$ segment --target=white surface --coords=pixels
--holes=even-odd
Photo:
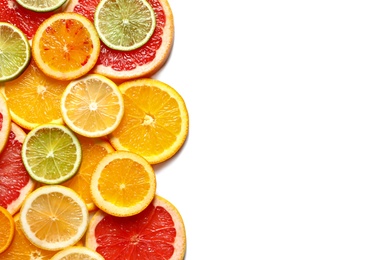
[[[164,68],[156,77],[177,89],[186,101],[190,116],[190,134],[183,149],[167,163],[156,168],[159,194],[174,203],[181,213],[186,224],[188,244],[186,260],[245,259],[278,260],[294,259],[305,260],[359,260],[390,259],[390,5],[388,1],[307,0],[227,1],[194,1],[170,0],[175,19],[176,37],[171,57]]]

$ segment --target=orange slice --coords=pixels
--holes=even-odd
[[[4,208],[0,206],[0,253],[4,252],[10,245],[14,236],[14,221],[11,214]]]
[[[50,251],[39,248],[32,244],[25,236],[22,229],[20,222],[20,213],[16,213],[13,219],[15,226],[15,231],[13,240],[9,247],[0,255],[0,260],[30,260],[34,259],[38,260],[50,260],[51,258],[57,251]]]
[[[11,123],[11,129],[7,143],[0,155],[0,206],[6,208],[11,215],[14,215],[20,208],[27,195],[31,193],[35,186],[35,182],[31,178],[23,164],[21,156],[22,145],[26,137],[26,134],[23,129],[18,126],[14,123]]]
[[[39,68],[47,75],[53,78],[64,80],[72,80],[81,77],[90,71],[94,66],[98,58],[100,50],[100,40],[96,30],[92,22],[80,14],[67,12],[62,12],[54,15],[45,20],[38,28],[32,42],[32,55]]]
[[[72,189],[78,193],[80,197],[84,200],[87,206],[89,211],[95,210],[96,207],[92,199],[90,189],[91,178],[96,166],[104,156],[114,151],[114,149],[108,141],[97,138],[89,138],[81,136],[77,136],[80,142],[82,150],[82,161],[79,169],[75,176],[74,176],[69,180],[61,184]]]
[[[15,80],[7,82],[0,88],[0,92],[6,97],[8,106],[11,114],[12,120],[20,126],[26,129],[30,130],[42,124],[51,123],[63,124],[60,106],[60,100],[63,92],[69,82],[70,81],[62,81],[50,78],[40,71],[34,62],[31,62],[25,72]]]
[[[98,252],[106,259],[171,259],[180,260],[184,259],[186,248],[186,233],[183,220],[177,208],[170,202],[160,196],[156,195],[154,199],[145,210],[136,215],[128,217],[116,217],[99,211],[92,217],[89,228],[86,234],[86,246]]]
[[[0,152],[2,151],[6,144],[8,140],[8,138],[11,128],[11,116],[9,110],[8,105],[4,96],[0,92]]]
[[[152,200],[155,194],[156,188],[156,179],[154,171],[150,164],[146,160],[140,156],[126,151],[116,151],[106,155],[98,164],[91,178],[91,190],[92,198],[96,206],[102,210],[112,215],[119,216],[129,216],[137,214],[146,208]]]
[[[126,150],[141,155],[152,164],[156,164],[164,161],[172,157],[182,146],[188,134],[189,120],[188,113],[185,102],[179,93],[170,86],[160,81],[153,79],[139,79],[122,83],[119,88],[123,95],[125,108],[125,114],[120,124],[112,133],[109,137],[110,142],[116,150]]]
[[[66,124],[75,132],[83,136],[90,137],[102,137],[112,132],[119,125],[124,113],[124,108],[122,95],[117,86],[113,81],[103,76],[96,74],[90,74],[77,80],[71,81],[65,90],[61,99],[61,113]]]

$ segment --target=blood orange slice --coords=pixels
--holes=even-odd
[[[129,51],[120,51],[111,49],[102,43],[99,58],[93,71],[97,73],[113,79],[131,79],[150,76],[156,73],[164,64],[169,56],[173,44],[174,30],[174,24],[172,11],[167,0],[148,0],[155,14],[156,22],[155,30],[149,40],[141,47],[137,49]],[[66,11],[79,13],[85,16],[93,22],[94,13],[99,2],[98,0],[70,0],[70,2],[65,10]]]
[[[30,42],[38,27],[44,20],[51,16],[55,12],[48,12],[40,13],[36,12],[26,9],[16,2],[16,0],[0,0],[0,22],[7,22],[12,24],[16,26],[26,35]]]
[[[13,123],[11,123],[11,129],[7,143],[4,149],[0,154],[0,206],[6,208],[13,216],[20,208],[22,203],[27,195],[34,189],[35,183],[30,177],[23,164],[21,156],[22,144],[26,136],[26,134],[20,127]]]
[[[169,201],[157,195],[148,207],[140,213],[136,215],[128,217],[116,217],[98,210],[92,218],[90,224],[86,237],[86,246],[98,252],[106,259],[163,259],[180,260],[184,258],[186,247],[186,236],[184,224],[181,216],[178,210]]]

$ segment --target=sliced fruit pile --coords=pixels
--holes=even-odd
[[[173,16],[167,0],[0,0],[0,259],[183,259],[186,251],[186,234],[183,219],[175,206],[156,192],[157,181],[154,165],[167,161],[181,149],[189,132],[188,112],[183,98],[173,87],[152,77],[165,63],[171,51],[173,40]]]

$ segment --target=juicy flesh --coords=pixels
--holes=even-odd
[[[129,217],[116,217],[108,215],[102,219],[95,229],[95,235],[98,246],[96,250],[99,253],[106,259],[124,259],[128,260],[145,259],[169,259],[173,254],[175,249],[173,245],[176,237],[176,230],[174,226],[174,222],[169,212],[162,207],[151,204],[139,214]]]

